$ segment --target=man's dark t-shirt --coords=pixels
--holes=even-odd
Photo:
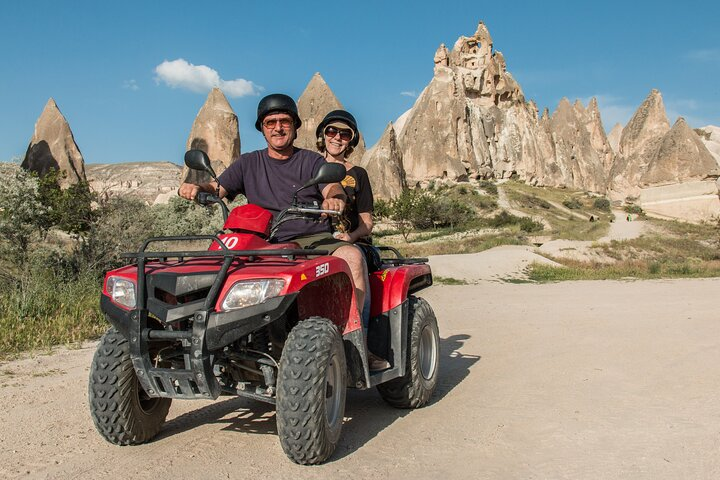
[[[218,177],[219,183],[227,191],[230,201],[238,194],[245,195],[249,203],[258,205],[268,210],[275,216],[282,210],[291,205],[295,191],[316,175],[319,169],[326,161],[319,155],[307,150],[295,148],[293,155],[285,161],[271,158],[266,149],[250,152],[243,155]],[[283,223],[274,240],[281,242],[298,237],[330,231],[330,224],[325,220],[317,223],[313,220],[298,219]],[[319,207],[323,201],[322,190],[326,184],[321,184],[303,189],[298,194],[298,202],[303,203],[311,203],[316,200]]]

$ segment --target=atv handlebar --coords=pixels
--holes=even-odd
[[[223,212],[224,221],[228,221],[227,220],[229,213],[228,208],[224,201],[219,196],[206,192],[199,192],[195,198],[195,201],[199,204],[204,206],[208,206],[214,204],[220,205]]]

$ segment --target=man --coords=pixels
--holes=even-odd
[[[263,134],[268,148],[244,154],[218,177],[220,196],[232,199],[238,194],[244,194],[249,202],[270,210],[274,215],[291,204],[294,192],[315,175],[325,161],[319,154],[294,147],[294,141],[301,123],[296,105],[293,99],[283,94],[272,94],[262,98],[258,106],[255,128]],[[332,255],[343,259],[349,265],[356,289],[356,298],[361,314],[367,289],[367,273],[365,261],[359,249],[349,243],[333,238],[328,221],[318,222],[299,219],[282,224],[276,236],[277,241],[295,241],[303,248],[318,248],[330,251]],[[345,192],[339,183],[304,189],[298,195],[298,200],[306,204],[315,200],[322,203],[322,208],[342,212],[345,206]],[[179,187],[179,196],[193,201],[200,191],[215,193],[218,185],[215,181],[202,185],[184,183]],[[371,369],[376,370],[390,367],[386,361],[371,356]]]

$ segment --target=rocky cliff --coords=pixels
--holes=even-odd
[[[21,166],[26,169],[36,172],[41,176],[53,169],[59,170],[64,173],[60,180],[60,185],[64,187],[86,179],[84,161],[83,157],[76,143],[68,122],[61,113],[54,99],[50,97],[37,121],[24,159]]]
[[[240,141],[238,119],[224,94],[217,88],[213,88],[197,115],[191,129],[186,145],[186,150],[199,149],[207,153],[216,174],[220,175],[226,168],[240,157]],[[206,183],[211,180],[210,176],[204,173],[193,171],[185,167],[181,174],[182,181],[197,184]]]
[[[532,102],[527,102],[520,86],[508,71],[503,54],[494,50],[493,41],[485,25],[481,22],[473,37],[459,37],[451,51],[441,44],[434,56],[434,76],[411,109],[396,124],[408,184],[416,184],[439,178],[461,181],[481,177],[508,178],[513,174],[534,185],[565,186],[599,192],[604,191],[607,183],[605,165],[612,163],[613,154],[605,135],[596,101],[586,110],[580,103],[575,106],[564,100],[554,114],[538,118],[538,107]]]
[[[401,152],[398,146],[395,132],[393,126],[389,123],[380,139],[364,156],[361,166],[367,170],[375,198],[391,199],[400,195],[403,189],[407,187]]]
[[[168,162],[134,162],[130,163],[106,164],[87,164],[86,169],[87,179],[92,190],[97,193],[101,200],[118,196],[123,196],[139,198],[148,204],[166,203],[170,197],[176,195],[182,169],[179,165]]]

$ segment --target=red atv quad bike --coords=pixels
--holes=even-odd
[[[135,445],[150,441],[160,431],[173,399],[216,399],[221,395],[235,395],[275,404],[280,444],[289,458],[299,464],[315,464],[325,461],[337,447],[343,423],[347,387],[362,389],[376,387],[384,400],[396,408],[418,408],[426,404],[437,386],[439,361],[439,336],[436,318],[429,304],[413,294],[433,283],[427,259],[403,258],[397,250],[380,247],[381,252],[392,252],[394,258],[381,258],[378,270],[370,272],[371,317],[366,340],[357,306],[353,281],[347,262],[320,250],[300,249],[296,243],[271,243],[278,226],[289,219],[318,218],[325,212],[316,205],[299,205],[296,200],[273,220],[271,213],[255,205],[243,205],[230,212],[218,196],[201,192],[196,201],[204,205],[218,204],[224,209],[226,234],[149,238],[137,253],[123,254],[135,263],[106,273],[101,298],[101,308],[112,327],[102,337],[94,357],[89,380],[89,408],[98,432],[109,442],[119,445]],[[303,188],[340,181],[345,175],[345,168],[329,162]],[[191,242],[210,241],[207,251],[150,251],[149,246],[161,242]],[[216,178],[205,153],[193,149],[186,154],[186,165]],[[392,364],[385,371],[368,371],[368,348]]]

